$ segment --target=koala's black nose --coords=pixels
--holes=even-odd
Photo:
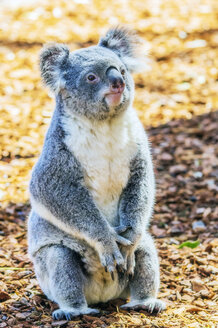
[[[107,70],[106,74],[108,78],[110,85],[110,89],[112,93],[121,93],[123,92],[125,87],[125,83],[123,79],[121,74],[120,73],[116,68],[112,67],[111,67]]]

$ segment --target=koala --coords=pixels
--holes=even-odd
[[[28,221],[28,238],[29,252],[40,287],[48,298],[58,304],[59,308],[52,313],[54,319],[70,319],[75,316],[86,314],[97,314],[99,310],[89,306],[118,298],[130,301],[120,307],[124,309],[145,309],[150,312],[159,312],[165,308],[165,303],[157,299],[159,284],[159,266],[157,252],[152,238],[147,230],[153,207],[155,194],[155,183],[151,156],[147,136],[132,105],[134,96],[134,83],[131,74],[139,69],[141,61],[138,50],[139,37],[124,27],[111,28],[106,35],[100,39],[98,45],[70,52],[67,46],[62,44],[51,44],[44,47],[40,56],[40,67],[43,80],[55,95],[56,105],[50,125],[46,135],[42,152],[33,170],[29,188],[32,209]]]

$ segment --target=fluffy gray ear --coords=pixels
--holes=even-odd
[[[40,54],[40,66],[41,74],[42,78],[46,85],[50,87],[50,89],[54,92],[58,92],[60,88],[64,86],[64,82],[62,78],[62,74],[65,69],[67,65],[69,54],[69,49],[66,45],[62,44],[51,43],[44,46]]]
[[[145,69],[146,65],[142,55],[140,53],[140,45],[142,45],[142,42],[135,32],[125,27],[116,27],[109,30],[105,36],[101,38],[98,45],[109,49],[115,52],[121,59],[129,70],[131,72],[139,72]]]

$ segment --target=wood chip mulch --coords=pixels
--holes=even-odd
[[[159,297],[167,302],[167,310],[157,316],[149,315],[146,311],[134,312],[119,311],[120,300],[99,306],[102,314],[98,317],[85,316],[69,321],[52,321],[51,312],[56,306],[43,295],[37,283],[32,266],[27,255],[26,228],[26,218],[29,212],[30,208],[28,203],[9,204],[5,209],[0,211],[0,328],[9,327],[25,328],[30,327],[76,327],[80,328],[109,327],[142,327],[165,328],[171,327],[206,328],[215,328],[217,323],[217,265],[218,240],[216,235],[218,226],[216,220],[218,216],[217,197],[217,142],[218,137],[215,123],[218,119],[218,111],[186,120],[174,120],[165,125],[148,130],[152,147],[156,173],[157,187],[157,194],[154,218],[150,228],[155,239],[159,251],[161,272],[161,284]],[[188,240],[193,241],[200,240],[200,245],[193,249],[187,247],[179,248],[180,244]]]

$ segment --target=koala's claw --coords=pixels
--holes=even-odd
[[[114,280],[114,272],[116,269],[116,265],[121,266],[124,264],[124,261],[120,252],[115,252],[111,255],[101,255],[100,259],[101,261],[101,263],[104,268],[105,272],[109,272],[110,273],[113,280]]]
[[[134,274],[131,272],[129,274],[129,279],[132,279]]]
[[[114,281],[114,273],[113,269],[115,268],[105,266],[104,268],[106,273],[109,272],[113,281]]]
[[[116,265],[116,270],[120,272],[120,273],[124,273],[125,272],[125,268],[122,264],[122,266],[120,265]]]
[[[112,280],[114,281],[114,272],[112,272],[114,271],[110,272]]]

